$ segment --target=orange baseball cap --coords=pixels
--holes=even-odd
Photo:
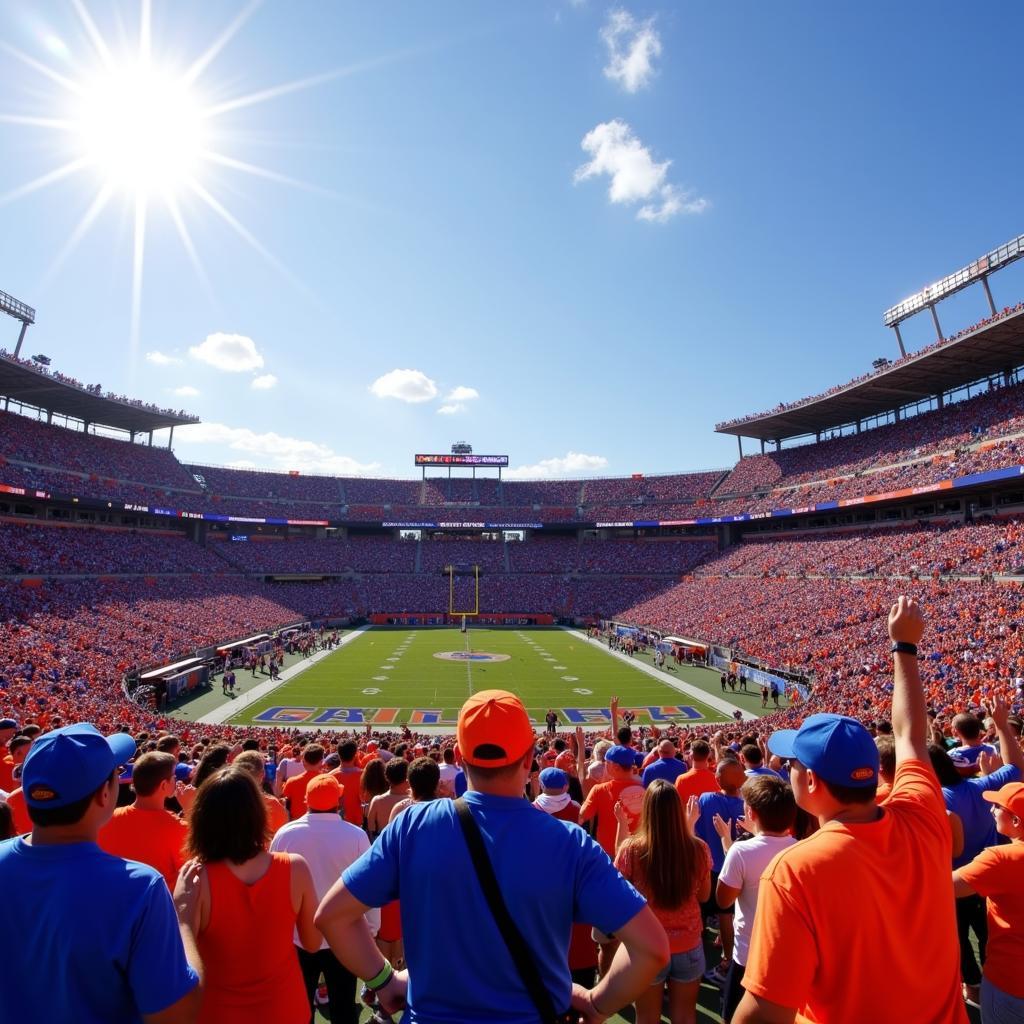
[[[1016,817],[1024,820],[1024,783],[1018,782],[1012,782],[1006,784],[996,791],[986,791],[981,794],[984,799],[1003,808]]]
[[[513,694],[502,690],[485,690],[475,694],[466,701],[459,713],[457,732],[458,745],[463,761],[477,767],[504,767],[518,762],[534,744],[535,732],[521,700]]]
[[[318,811],[332,811],[338,808],[343,790],[342,786],[335,777],[328,774],[320,774],[310,781],[306,790],[306,802],[309,810]]]

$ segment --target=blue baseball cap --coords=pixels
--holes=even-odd
[[[18,722],[12,718],[4,718],[0,720],[0,729],[18,729]]]
[[[59,808],[75,802],[96,791],[115,770],[130,761],[136,750],[135,740],[127,733],[118,733],[106,738],[90,723],[78,723],[45,733],[36,739],[23,765],[22,784],[26,805],[37,808]]]
[[[614,745],[605,752],[604,759],[607,762],[611,762],[624,768],[632,768],[637,764],[636,757],[637,752],[633,748],[621,745]]]
[[[540,774],[538,778],[543,789],[561,790],[567,787],[569,781],[567,773],[560,769],[553,767],[545,768]]]
[[[177,781],[188,782],[192,776],[193,766],[185,762],[179,762],[175,765],[174,772],[174,776]]]
[[[879,775],[879,755],[877,746],[868,731],[854,718],[833,714],[815,714],[807,718],[798,730],[781,730],[771,734],[767,745],[771,752],[784,759],[795,759],[825,780],[835,785],[866,787],[877,784]]]

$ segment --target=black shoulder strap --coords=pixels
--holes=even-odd
[[[515,965],[526,988],[539,1013],[543,1024],[554,1024],[558,1017],[527,943],[515,924],[505,904],[481,834],[468,805],[463,798],[454,801],[459,820],[482,891]]]

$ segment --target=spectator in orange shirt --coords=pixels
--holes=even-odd
[[[11,718],[0,719],[0,758],[6,757],[8,750],[8,744],[18,731],[18,725],[17,721]]]
[[[676,779],[675,786],[684,804],[690,796],[699,796],[706,792],[719,792],[720,788],[715,771],[711,764],[711,746],[704,740],[698,739],[691,744],[692,767]]]
[[[9,792],[20,785],[20,768],[28,754],[33,740],[29,736],[19,735],[12,738],[8,747],[9,753],[0,760],[0,790]]]
[[[358,746],[354,740],[347,740],[337,745],[337,752],[340,759],[340,766],[330,773],[342,787],[342,799],[343,815],[346,821],[361,828],[363,821],[363,810],[360,790],[361,770],[357,764]]]
[[[134,803],[117,809],[108,823],[99,832],[98,845],[106,852],[115,856],[148,864],[162,874],[169,890],[173,891],[180,870],[186,859],[183,851],[187,836],[187,826],[175,815],[164,809],[164,801],[174,795],[175,787],[174,777],[175,759],[169,753],[152,752],[141,755],[134,764],[131,784],[137,796]]]
[[[234,764],[245,769],[253,778],[261,792],[264,801],[266,805],[268,829],[272,837],[289,819],[282,801],[268,792],[265,772],[266,762],[263,754],[254,750],[243,751],[235,760]]]
[[[630,833],[637,827],[643,797],[643,789],[638,778],[634,773],[636,758],[632,748],[616,744],[606,751],[604,758],[606,780],[594,786],[587,795],[580,812],[580,825],[596,818],[595,838],[610,857],[615,857],[617,824],[614,809],[615,804],[621,801],[627,814]]]
[[[954,894],[958,899],[977,894],[986,898],[988,923],[988,942],[981,986],[981,1010],[983,1023],[1024,1020],[1024,988],[1020,968],[1024,954],[1024,783],[1010,782],[994,792],[983,792],[982,797],[993,805],[992,811],[999,834],[1009,839],[1010,843],[986,848],[972,861],[953,872]]]
[[[305,792],[309,782],[315,777],[323,772],[324,748],[319,744],[309,744],[304,750],[302,758],[303,772],[288,779],[283,788],[282,793],[287,806],[290,820],[296,820],[306,812]]]
[[[795,1021],[927,1021],[931,1024],[967,1024],[961,989],[955,913],[949,887],[951,841],[941,789],[929,763],[925,701],[917,664],[917,647],[925,626],[918,602],[901,596],[890,612],[888,624],[895,664],[892,715],[897,765],[890,797],[882,808],[875,803],[879,761],[878,750],[866,729],[854,719],[828,714],[811,715],[798,730],[776,731],[768,741],[770,751],[789,761],[795,801],[820,822],[820,831],[779,854],[763,874],[744,984],[746,990],[732,1024],[791,1024]],[[884,996],[870,981],[886,980]]]

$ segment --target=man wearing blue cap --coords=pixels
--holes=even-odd
[[[199,1006],[199,979],[187,959],[173,904],[162,876],[153,868],[102,853],[96,842],[101,827],[109,821],[116,808],[120,769],[135,754],[135,741],[125,733],[105,737],[89,724],[75,724],[44,734],[36,740],[24,764],[22,780],[25,801],[33,826],[31,835],[0,843],[0,891],[4,892],[5,912],[22,927],[0,930],[0,963],[4,964],[2,999],[4,1020],[37,1020],[44,1005],[52,1019],[87,1024],[187,1024],[195,1019]]]
[[[744,984],[745,992],[732,1024],[791,1024],[795,1021],[967,1023],[961,990],[955,911],[949,885],[952,841],[941,790],[929,763],[925,699],[918,672],[917,647],[925,623],[916,600],[900,597],[889,613],[888,627],[894,664],[892,720],[897,766],[890,796],[881,807],[875,803],[879,764],[878,750],[866,729],[856,719],[820,713],[807,718],[799,729],[775,732],[767,743],[773,754],[788,760],[796,803],[819,820],[820,831],[780,853],[763,874]]]

